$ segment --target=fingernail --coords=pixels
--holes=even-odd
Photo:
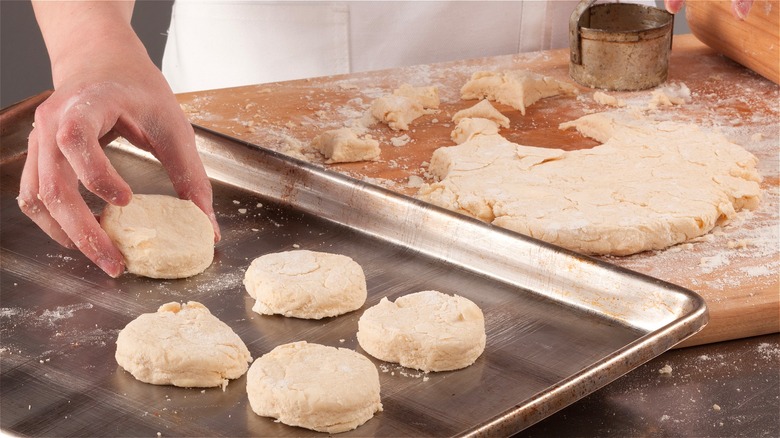
[[[209,214],[209,218],[211,221],[213,225],[215,235],[214,239],[215,243],[220,241],[221,239],[221,233],[219,225],[217,221],[216,216],[214,212],[213,212]]]
[[[123,263],[118,261],[105,258],[99,258],[96,263],[103,271],[113,278],[119,277],[124,271],[124,267]]]
[[[737,18],[744,20],[746,19],[751,8],[753,0],[737,0],[732,3],[733,11]]]
[[[113,194],[109,200],[111,204],[119,206],[125,206],[129,204],[132,199],[132,192],[124,191],[118,191]]]

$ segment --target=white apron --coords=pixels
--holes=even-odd
[[[368,1],[332,2],[176,0],[163,61],[163,72],[176,93],[320,76],[557,48],[568,46],[568,18],[578,1],[401,1],[379,2]]]

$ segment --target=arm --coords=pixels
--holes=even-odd
[[[132,197],[131,189],[115,170],[102,150],[103,146],[118,136],[123,136],[135,145],[153,153],[165,167],[179,196],[193,201],[211,218],[217,241],[220,233],[213,212],[211,187],[196,151],[193,131],[161,73],[154,65],[129,24],[134,3],[113,1],[57,2],[44,1],[32,3],[50,56],[55,91],[35,112],[35,126],[28,140],[28,154],[23,171],[18,201],[22,210],[58,243],[70,248],[77,248],[111,276],[119,276],[124,270],[122,255],[109,239],[78,192],[79,181],[89,190],[114,205],[126,205]]]

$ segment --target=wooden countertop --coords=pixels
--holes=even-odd
[[[695,241],[662,251],[648,252],[628,257],[605,257],[608,261],[694,290],[707,300],[711,321],[704,330],[681,345],[695,345],[780,331],[780,183],[778,159],[780,152],[780,87],[718,54],[690,35],[675,36],[668,83],[683,83],[691,90],[691,103],[647,112],[650,117],[690,122],[721,130],[730,140],[745,147],[759,158],[759,170],[764,178],[761,207],[755,212],[741,212],[736,220]],[[476,70],[526,69],[572,82],[568,75],[568,50],[554,50],[346,75],[181,94],[178,99],[194,123],[269,148],[320,163],[322,158],[308,146],[311,139],[322,131],[342,127],[361,117],[373,100],[405,83],[416,86],[439,85],[442,104],[438,113],[417,118],[408,132],[395,132],[382,125],[371,126],[369,133],[381,142],[382,156],[375,162],[334,165],[330,168],[412,196],[417,190],[411,176],[427,180],[425,166],[435,148],[454,145],[449,136],[454,126],[449,120],[456,111],[473,105],[475,101],[462,101],[459,96],[460,87]],[[572,131],[559,131],[558,124],[589,113],[612,110],[593,101],[592,90],[581,88],[580,98],[557,97],[541,100],[529,108],[525,116],[506,106],[496,105],[511,121],[511,128],[501,133],[511,141],[522,144],[573,150],[598,144]],[[610,93],[626,101],[629,106],[646,110],[651,91]],[[409,141],[396,147],[391,140],[407,134]]]

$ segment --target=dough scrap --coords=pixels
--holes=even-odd
[[[474,363],[484,350],[486,339],[484,317],[480,308],[473,302],[457,295],[447,295],[437,291],[423,291],[399,297],[395,302],[391,302],[385,297],[376,305],[366,310],[359,320],[357,338],[361,347],[372,356],[378,359],[425,371],[444,371],[464,368]]]
[[[393,130],[408,130],[411,122],[426,113],[423,107],[417,102],[403,96],[387,95],[373,101],[370,108],[371,114],[378,120],[385,123]]]
[[[651,93],[651,99],[648,105],[649,109],[654,110],[663,107],[669,107],[678,105],[682,105],[691,101],[691,92],[685,83],[678,83],[676,84],[671,84],[654,89]]]
[[[347,127],[338,129],[325,131],[312,140],[312,146],[326,157],[326,163],[338,163],[376,160],[380,155],[380,151],[379,142],[369,136],[360,139],[354,131]]]
[[[461,144],[474,138],[480,135],[497,135],[499,132],[499,127],[494,120],[483,118],[461,118],[456,127],[451,133],[452,140],[457,144]]]
[[[563,94],[572,95],[577,94],[577,90],[573,85],[559,81],[554,78],[522,70],[510,70],[501,72],[483,71],[474,73],[471,78],[461,89],[461,99],[486,99],[508,105],[518,110],[525,116],[526,108],[540,99]]]
[[[402,84],[398,89],[394,90],[393,95],[406,97],[418,103],[425,109],[434,109],[439,108],[440,102],[438,87],[432,86],[414,87],[408,84]]]
[[[285,424],[330,433],[337,433],[355,429],[373,417],[374,413],[382,411],[378,370],[368,358],[352,350],[332,347],[302,341],[279,346],[255,361],[247,373],[247,392],[252,410],[258,415],[275,418]]]
[[[212,264],[214,253],[214,231],[211,223],[206,214],[191,201],[164,195],[151,195],[135,194],[128,205],[122,207],[108,204],[101,215],[100,224],[123,255],[128,272],[141,276],[163,279],[185,278],[201,273]]]
[[[372,101],[369,111],[373,118],[388,125],[392,130],[408,130],[410,123],[422,115],[431,113],[439,104],[438,88],[434,86],[428,87],[413,87],[407,84],[403,84],[390,95],[383,96]]]
[[[210,313],[206,307],[198,302],[191,301],[185,304],[173,302],[162,305],[155,313],[142,314],[120,331],[116,342],[117,348],[115,357],[118,364],[140,381],[158,385],[172,385],[180,387],[207,387],[226,386],[229,379],[239,378],[246,372],[252,359],[247,347],[231,328]]]
[[[618,107],[624,107],[626,104],[624,100],[620,99],[608,94],[601,91],[597,91],[593,93],[593,99],[596,103],[607,106]]]
[[[588,150],[567,151],[518,145],[497,136],[480,136],[461,145],[439,149],[433,155],[429,169],[440,181],[422,186],[416,196],[423,200],[578,252],[592,254],[628,255],[648,250],[662,249],[704,235],[716,226],[732,218],[737,210],[757,208],[760,196],[760,176],[756,170],[757,159],[743,148],[730,142],[720,133],[706,131],[694,125],[669,122],[653,122],[610,113],[596,113],[561,125],[561,129],[575,127],[582,133],[604,143]]]
[[[286,316],[307,319],[318,319],[340,315],[360,308],[365,302],[367,295],[365,275],[360,265],[347,256],[306,250],[289,251],[267,254],[255,259],[245,273],[244,284],[250,296],[256,300],[253,310],[258,313],[267,315],[278,314]]]
[[[510,120],[495,108],[488,99],[483,99],[478,103],[471,107],[459,111],[454,114],[452,118],[452,122],[459,123],[462,119],[469,118],[479,118],[491,120],[497,125],[504,128],[510,128]]]

